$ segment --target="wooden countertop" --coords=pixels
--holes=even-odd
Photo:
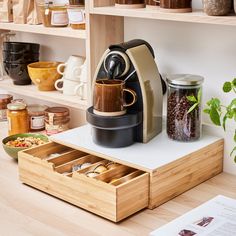
[[[6,155],[1,146],[0,148],[0,229],[1,235],[9,235],[26,236],[30,235],[49,236],[59,236],[63,235],[70,236],[82,236],[86,235],[93,236],[109,235],[110,236],[123,236],[138,235],[145,236],[155,229],[170,221],[219,194],[234,198],[236,199],[236,176],[223,173],[211,179],[189,191],[153,210],[144,210],[117,224],[111,222],[60,200],[37,190],[22,184],[18,179],[17,163]],[[6,124],[0,123],[0,137],[6,136]]]

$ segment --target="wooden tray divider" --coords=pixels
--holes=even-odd
[[[68,152],[73,150],[73,149],[62,145],[50,142],[42,145],[40,145],[40,150],[39,148],[36,152],[35,147],[29,149],[24,152],[33,156],[42,159],[44,159],[51,154],[56,153],[63,153]]]
[[[104,159],[101,158],[93,155],[87,155],[82,157],[81,157],[66,163],[56,167],[55,169],[58,173],[71,172],[72,172],[72,167],[75,165],[77,165],[85,163],[89,163],[93,164]]]
[[[81,174],[85,174],[86,172],[93,171],[96,166],[100,164],[106,165],[109,161],[107,160],[104,160],[96,162],[95,163],[89,166],[88,167],[77,171],[77,173]]]
[[[67,163],[84,156],[88,155],[88,154],[78,150],[74,150],[67,152],[57,157],[53,158],[47,161],[53,163],[55,166],[56,167]]]
[[[121,165],[117,167],[110,170],[104,172],[95,177],[94,178],[101,181],[108,183],[113,179],[119,179],[125,175],[129,174],[130,173],[136,169],[134,169],[132,168],[127,166]]]
[[[126,183],[130,181],[130,180],[135,178],[145,173],[146,172],[144,172],[140,170],[136,170],[118,179],[112,183],[111,184],[115,186],[122,185],[124,183]]]

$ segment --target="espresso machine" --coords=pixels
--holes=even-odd
[[[150,44],[143,40],[139,39],[135,39],[127,42],[115,45],[111,45],[104,53],[97,67],[92,83],[92,95],[96,81],[106,78],[111,80],[116,79],[123,80],[125,83],[125,87],[134,90],[137,96],[137,101],[131,106],[127,108],[126,114],[118,116],[104,116],[93,113],[93,106],[88,109],[86,115],[87,121],[92,127],[92,137],[94,142],[99,145],[113,148],[129,146],[135,142],[139,142],[146,143],[162,131],[162,117],[163,95],[166,91],[166,86],[160,75],[156,64],[154,60],[154,52]]]

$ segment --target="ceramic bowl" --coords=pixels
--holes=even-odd
[[[22,147],[11,147],[6,145],[7,142],[10,141],[15,140],[19,137],[23,138],[24,137],[32,137],[39,138],[44,141],[47,142],[48,142],[48,137],[44,135],[40,134],[35,134],[28,133],[24,134],[18,134],[9,136],[3,139],[2,142],[3,147],[6,153],[13,158],[16,159],[18,158],[18,152],[24,150],[28,148]]]
[[[17,63],[10,63],[4,62],[4,68],[6,72],[11,78],[12,79],[14,84],[17,85],[27,85],[31,84],[31,80],[28,74],[27,65],[29,64]]]
[[[30,63],[39,61],[39,53],[16,53],[7,51],[3,51],[3,61],[9,63]]]
[[[27,53],[25,52],[39,53],[40,45],[35,43],[21,42],[4,42],[3,45],[3,50],[18,53]]]
[[[32,63],[28,65],[28,69],[29,75],[34,84],[37,85],[39,90],[44,91],[49,91],[56,90],[54,85],[55,81],[61,78],[62,76],[57,71],[57,66],[62,63],[60,62],[54,62],[44,61],[40,61],[38,62]]]

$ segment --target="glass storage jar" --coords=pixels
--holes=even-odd
[[[180,141],[193,141],[199,139],[201,134],[201,105],[202,85],[204,78],[198,75],[180,74],[176,75],[171,75],[167,77],[168,88],[167,101],[167,133],[169,138]]]
[[[8,127],[8,131],[9,135],[19,134],[20,133],[27,133],[29,130],[28,113],[26,107],[27,107],[25,103],[17,101],[13,102],[8,104],[7,107],[8,108],[7,113]]]
[[[41,131],[45,129],[45,111],[47,108],[47,106],[40,105],[36,104],[31,104],[33,105],[29,105],[27,108],[29,116],[29,125],[30,131],[35,132]]]
[[[7,106],[10,102],[11,104],[11,102],[13,98],[13,96],[8,94],[0,94],[0,121],[6,121],[7,119]]]
[[[69,129],[70,113],[68,108],[62,107],[52,107],[45,110],[45,126],[46,134],[49,135],[56,134],[65,131]]]
[[[42,20],[45,27],[63,27],[67,26],[69,22],[68,17],[66,6],[58,6],[54,5],[50,2],[47,4],[40,4],[38,5]]]
[[[73,29],[85,29],[85,7],[81,6],[80,6],[71,5],[67,7],[67,11],[69,20],[70,27]]]
[[[191,12],[192,10],[192,0],[160,0],[160,10],[166,12],[178,13],[182,13]]]

